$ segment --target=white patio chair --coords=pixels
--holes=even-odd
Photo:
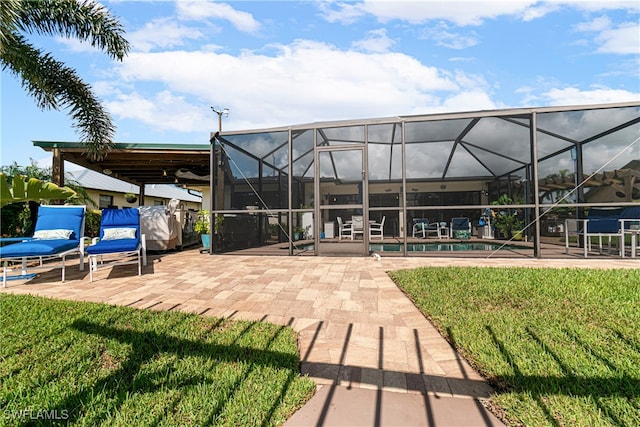
[[[425,218],[413,218],[413,224],[412,237],[417,237],[428,238],[429,236],[433,236],[439,239],[441,237],[439,223],[429,223],[429,220]]]
[[[359,215],[354,215],[355,216],[352,216],[351,226],[352,224],[351,238],[352,240],[359,234],[363,236],[364,232],[363,220],[363,216]]]
[[[352,234],[353,228],[353,224],[351,223],[348,224],[343,222],[342,218],[338,216],[337,219],[338,224],[339,228],[339,240],[342,240],[343,237],[353,239],[353,232]]]
[[[384,225],[385,220],[386,216],[383,216],[381,221],[380,223],[374,222],[370,223],[369,228],[369,239],[372,240],[378,237],[382,240],[384,239],[383,233]]]

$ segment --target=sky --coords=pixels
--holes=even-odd
[[[218,116],[213,110],[229,109],[229,116],[221,118],[223,131],[258,129],[325,121],[512,108],[575,105],[640,101],[640,1],[533,1],[517,0],[451,1],[115,1],[101,2],[122,22],[132,49],[122,62],[113,61],[99,50],[70,38],[29,36],[30,41],[70,66],[92,87],[116,124],[115,142],[133,143],[208,144],[210,132],[218,131]],[[51,166],[51,156],[30,141],[79,141],[67,111],[40,111],[13,74],[1,70],[0,165],[28,165],[31,158],[43,166]]]

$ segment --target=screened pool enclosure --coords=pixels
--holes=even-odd
[[[368,255],[383,243],[394,246],[393,254],[408,256],[427,254],[407,249],[430,240],[446,241],[477,240],[509,243],[503,253],[543,258],[564,247],[564,219],[584,217],[590,208],[637,206],[640,199],[640,103],[615,104],[573,107],[529,108],[315,123],[278,128],[225,133],[213,137],[213,187],[203,206],[211,205],[214,215],[224,217],[221,238],[217,239],[214,251],[236,251],[250,248],[255,253],[338,255]],[[468,218],[465,230],[454,230],[453,219]],[[520,249],[514,253],[513,242]]]

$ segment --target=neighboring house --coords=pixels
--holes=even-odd
[[[177,199],[181,201],[180,205],[185,209],[192,210],[201,210],[202,197],[194,191],[190,192],[174,185],[158,184],[145,185],[144,204],[139,201],[129,202],[125,199],[125,193],[132,193],[139,196],[139,187],[106,175],[87,169],[73,171],[66,171],[65,176],[66,180],[84,188],[95,205],[89,208],[99,208],[116,207],[123,208],[134,207],[142,204],[146,206],[165,205],[172,199]]]

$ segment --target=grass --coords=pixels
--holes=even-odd
[[[64,424],[96,426],[166,425],[245,425],[258,426],[281,425],[312,396],[315,387],[312,381],[299,375],[299,359],[295,334],[291,328],[267,323],[223,320],[182,313],[148,311],[90,303],[61,301],[29,296],[0,295],[0,425],[48,424],[53,421]]]
[[[592,426],[640,426],[640,269],[624,270],[494,268],[421,268],[416,270],[392,272],[391,276],[420,309],[479,372],[483,374],[499,391],[489,402],[509,425]]]

